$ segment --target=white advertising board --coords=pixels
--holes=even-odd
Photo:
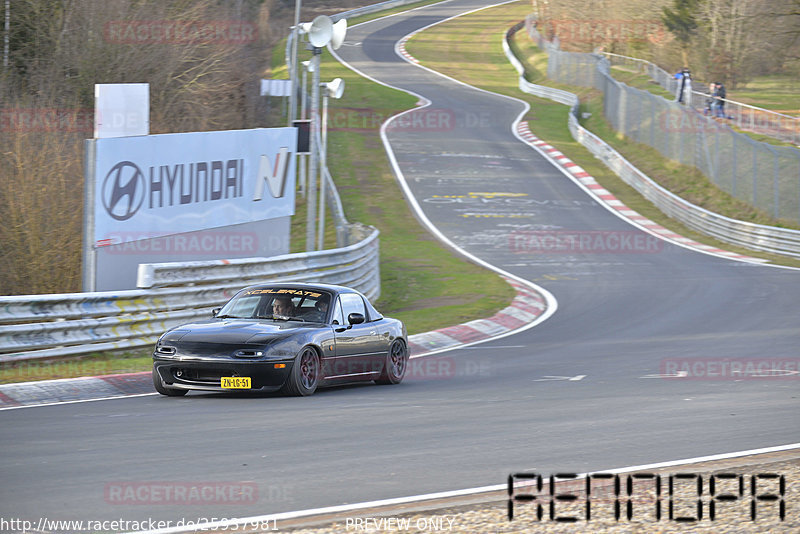
[[[287,97],[291,95],[291,80],[280,80],[262,79],[260,87],[260,95],[263,96]]]
[[[95,173],[94,248],[132,241],[294,215],[294,152],[296,148],[296,127],[280,128],[186,133],[102,139],[96,140]]]
[[[94,138],[104,138],[149,135],[149,84],[145,83],[138,84],[95,84],[95,111]]]

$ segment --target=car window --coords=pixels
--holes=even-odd
[[[342,307],[339,299],[337,297],[331,319],[332,324],[337,324],[341,325],[345,324],[342,312]]]
[[[340,296],[343,314],[345,320],[352,313],[360,313],[366,317],[366,309],[363,300],[359,295],[351,293],[345,293]]]
[[[315,311],[316,299],[307,298],[301,301],[294,299],[293,301],[294,305],[299,315],[301,315]]]
[[[248,296],[243,296],[235,301],[231,309],[224,312],[225,314],[237,317],[250,317],[254,315],[254,313],[262,299],[257,295],[252,295]]]
[[[299,288],[293,287],[266,286],[249,288],[235,295],[220,311],[218,315],[224,317],[253,318],[263,318],[286,317],[300,319],[311,322],[324,322],[328,320],[328,311],[332,296],[330,293],[314,289]],[[278,301],[285,302],[277,306],[281,311],[276,314],[274,304]],[[286,307],[285,301],[291,301],[290,306]],[[340,309],[338,316],[342,317]]]

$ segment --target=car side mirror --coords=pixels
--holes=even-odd
[[[221,310],[221,307],[217,307],[212,309],[211,314],[212,318],[217,316]]]
[[[365,318],[363,314],[353,312],[355,313],[350,313],[348,316],[348,323],[351,325],[361,324],[365,322]]]

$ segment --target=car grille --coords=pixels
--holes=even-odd
[[[187,354],[199,356],[224,358],[231,357],[235,351],[242,348],[242,344],[203,343],[197,342],[193,343],[180,343],[177,348],[178,354]]]
[[[232,370],[218,369],[188,368],[183,369],[173,369],[172,373],[175,378],[180,381],[192,382],[196,382],[219,385],[222,376],[235,376],[235,374]]]

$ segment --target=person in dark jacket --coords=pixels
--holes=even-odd
[[[726,90],[724,86],[721,82],[716,82],[716,90],[714,94],[715,99],[716,103],[716,117],[726,118],[725,114],[724,109],[726,94]]]
[[[678,73],[676,73],[675,78],[679,80],[676,101],[679,103],[684,103],[688,105],[691,103],[691,75],[690,71],[686,66]]]

